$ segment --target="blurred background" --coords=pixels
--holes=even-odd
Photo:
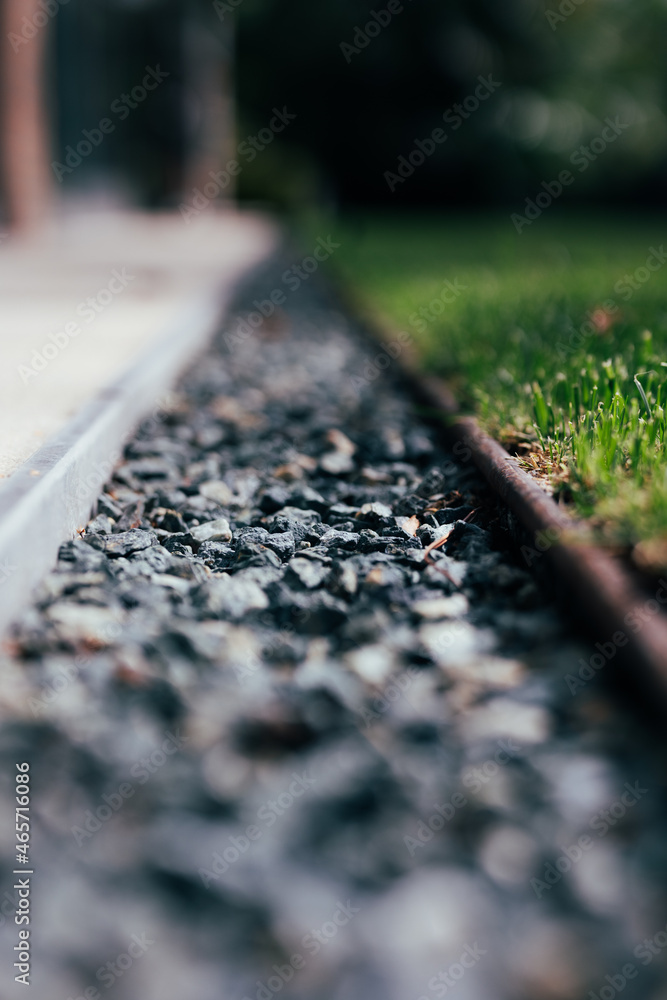
[[[69,172],[48,171],[51,188],[62,198],[101,198],[146,208],[175,207],[234,158],[241,170],[219,194],[294,210],[368,205],[513,206],[563,169],[576,149],[598,136],[608,115],[629,126],[612,149],[567,192],[563,202],[621,206],[664,204],[667,194],[667,61],[664,57],[667,5],[663,0],[424,0],[372,4],[355,0],[98,0],[5,0],[4,94],[15,92],[17,73],[42,72],[43,127],[49,162],[61,162],[104,118],[111,118],[115,131]],[[474,94],[481,76],[501,84],[457,129],[445,123],[447,138],[410,181],[391,190],[384,175],[443,123],[443,115]],[[141,83],[147,68],[158,65],[170,75],[143,100],[121,103]],[[297,117],[268,143],[242,144],[268,126],[277,108]],[[11,158],[5,148],[4,215],[11,214]],[[26,114],[17,125],[5,96],[5,135],[26,128]]]

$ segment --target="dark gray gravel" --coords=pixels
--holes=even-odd
[[[580,1000],[588,995],[663,998],[667,853],[663,749],[607,701],[597,680],[573,686],[572,677],[595,650],[578,646],[534,582],[503,529],[504,517],[470,465],[443,451],[387,371],[373,365],[374,350],[357,338],[337,306],[312,279],[251,336],[240,336],[234,321],[189,373],[167,407],[131,441],[83,536],[62,546],[59,562],[3,652],[0,688],[3,831],[1,840],[3,996],[23,995],[12,981],[14,882],[13,780],[16,761],[32,762],[33,997],[46,1000],[112,995],[119,1000],[273,1000],[422,1000],[451,995],[463,1000]],[[281,262],[247,290],[241,314],[281,284]]]

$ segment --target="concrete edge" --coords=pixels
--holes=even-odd
[[[234,291],[247,275],[263,264],[268,252],[230,283],[202,290],[200,297],[184,306],[167,328],[120,377],[99,393],[70,422],[0,486],[0,639],[28,603],[38,583],[55,563],[60,545],[88,520],[92,505],[116,464],[125,442],[139,422],[149,417],[160,419],[168,392],[186,368],[209,343],[230,306]]]

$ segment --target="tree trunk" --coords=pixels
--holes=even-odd
[[[4,195],[8,220],[13,228],[23,230],[33,228],[44,220],[49,210],[51,199],[51,179],[49,169],[49,140],[44,86],[45,56],[48,24],[43,23],[49,18],[39,0],[2,0],[1,34],[2,52],[0,63],[0,111],[2,126],[2,166]]]

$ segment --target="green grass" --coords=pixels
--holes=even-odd
[[[610,542],[641,546],[638,553],[655,567],[667,565],[667,460],[665,452],[665,407],[667,403],[667,264],[653,257],[654,272],[637,272],[666,237],[661,218],[557,217],[555,208],[518,235],[507,215],[492,217],[414,217],[362,214],[327,227],[341,244],[333,260],[369,310],[391,328],[410,332],[424,368],[446,376],[466,411],[476,413],[491,432],[549,471],[556,487]],[[625,275],[633,276],[635,290],[626,282]]]

